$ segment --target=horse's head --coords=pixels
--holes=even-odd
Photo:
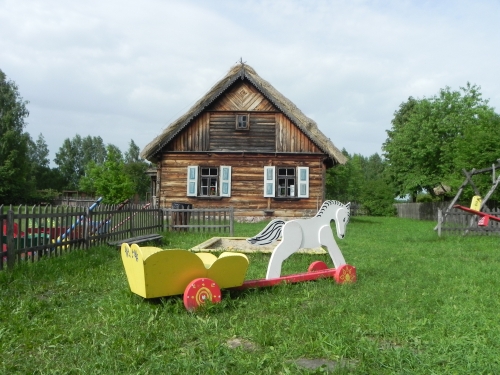
[[[341,207],[339,207],[336,212],[335,217],[335,222],[336,226],[337,234],[340,239],[343,239],[345,235],[346,227],[350,217],[350,202]]]

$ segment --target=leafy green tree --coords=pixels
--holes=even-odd
[[[54,160],[65,181],[65,188],[69,190],[77,190],[79,180],[84,174],[84,169],[83,158],[81,152],[81,145],[82,141],[81,136],[77,134],[73,139],[66,138],[63,142],[63,144],[58,151]]]
[[[419,192],[426,191],[433,195],[433,188],[442,184],[457,187],[463,180],[462,169],[483,168],[494,163],[499,156],[497,151],[500,140],[500,118],[482,97],[479,86],[468,84],[457,91],[453,91],[448,87],[441,89],[438,96],[416,100],[410,97],[407,102],[401,104],[392,121],[392,128],[387,131],[388,137],[383,145],[384,155],[387,162],[387,171],[396,194],[401,196],[409,194],[415,199]]]
[[[125,164],[120,152],[114,145],[108,145],[106,159],[103,164],[98,164],[94,161],[90,161],[86,168],[86,174],[80,179],[80,189],[86,192],[95,194],[103,197],[103,203],[117,204],[134,195],[134,188],[133,183],[125,172]]]
[[[326,183],[327,198],[340,200],[345,202],[349,201],[359,205],[366,210],[369,215],[376,216],[390,216],[394,215],[394,200],[393,189],[389,186],[385,176],[385,162],[377,153],[367,158],[359,154],[350,155],[343,149],[343,153],[349,161],[344,165],[327,170]]]
[[[49,150],[44,137],[41,132],[35,142],[31,141],[30,144],[30,153],[31,159],[33,164],[40,167],[44,167],[48,168],[50,163],[49,156]]]
[[[65,139],[54,160],[59,170],[65,181],[65,188],[69,190],[77,190],[80,180],[85,174],[85,169],[88,163],[93,162],[98,165],[102,164],[106,157],[106,148],[101,137],[94,137],[88,136],[84,138],[77,134],[73,139]]]
[[[31,175],[31,165],[28,152],[30,137],[28,133],[24,132],[25,125],[25,119],[30,115],[26,107],[28,102],[23,100],[18,91],[18,88],[14,82],[7,79],[5,74],[0,69],[0,203],[18,203],[25,202],[33,190],[33,185]]]
[[[367,180],[363,187],[362,195],[361,199],[362,205],[370,216],[393,216],[396,214],[396,210],[394,206],[394,198],[392,190],[385,179],[381,177],[370,180]]]
[[[102,138],[99,136],[94,137],[88,136],[82,139],[81,147],[82,157],[82,163],[85,165],[92,161],[93,161],[97,164],[102,164],[106,160],[107,150]]]
[[[326,174],[326,198],[338,200],[344,202],[359,202],[360,198],[360,182],[362,178],[362,172],[359,157],[356,157],[354,161],[353,158],[344,148],[341,152],[347,157],[348,161],[345,165],[339,165],[328,170]]]
[[[140,149],[132,139],[129,144],[129,148],[125,155],[125,171],[128,175],[133,183],[135,193],[139,195],[140,198],[145,198],[150,186],[150,179],[145,172],[150,168],[150,164],[140,157]]]
[[[49,162],[49,150],[42,133],[40,133],[36,141],[34,143],[31,137],[28,146],[32,172],[32,178],[34,179],[34,183],[37,190],[46,189],[51,187],[45,184],[49,182],[46,175],[50,172]]]

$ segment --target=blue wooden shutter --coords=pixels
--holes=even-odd
[[[297,184],[298,186],[297,197],[302,198],[309,198],[309,167],[297,167]]]
[[[230,197],[231,195],[231,166],[221,166],[220,169],[220,196],[223,197]]]
[[[187,196],[197,196],[198,178],[198,166],[188,166],[187,169]]]
[[[264,169],[264,197],[274,197],[275,195],[275,166],[265,166]]]

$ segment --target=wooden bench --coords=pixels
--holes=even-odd
[[[164,236],[157,234],[147,234],[149,235],[145,235],[133,237],[116,241],[108,242],[108,245],[122,247],[120,246],[124,243],[130,244],[129,245],[142,243],[152,241],[158,241],[164,238],[162,237]]]

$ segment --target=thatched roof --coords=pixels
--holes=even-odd
[[[276,90],[273,86],[258,75],[253,68],[243,63],[239,63],[231,68],[227,75],[218,82],[199,100],[183,115],[172,123],[159,135],[144,148],[141,153],[141,157],[147,159],[151,159],[182,130],[195,118],[209,106],[235,82],[239,79],[247,79],[271,102],[300,129],[326,154],[332,159],[333,164],[344,164],[348,161],[341,152],[318,128],[315,122],[306,116],[289,100]]]

